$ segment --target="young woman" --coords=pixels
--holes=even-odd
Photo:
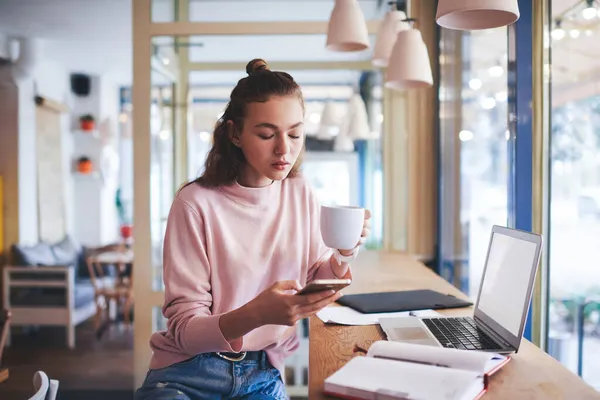
[[[164,267],[165,300],[162,314],[168,319],[167,330],[154,333],[150,343],[153,352],[149,371],[143,384],[136,392],[136,399],[191,399],[224,398],[285,399],[287,395],[281,376],[285,358],[298,347],[295,323],[339,299],[340,293],[323,292],[300,296],[293,295],[310,281],[319,278],[351,278],[348,262],[355,255],[359,245],[351,252],[327,249],[320,236],[319,205],[309,186],[299,175],[300,160],[304,144],[303,124],[304,105],[300,87],[288,73],[270,71],[263,60],[251,60],[246,69],[248,76],[240,80],[232,92],[229,104],[215,127],[213,146],[208,155],[203,175],[180,190],[171,206],[164,243]],[[367,210],[361,243],[368,234],[370,214]]]

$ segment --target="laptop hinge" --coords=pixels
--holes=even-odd
[[[492,338],[497,341],[498,341],[498,343],[508,348],[514,349],[514,347],[498,334],[488,325],[481,319],[474,316],[474,320],[475,320],[477,324],[479,324],[483,325],[486,329],[487,333],[491,334]]]

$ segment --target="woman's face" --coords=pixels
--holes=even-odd
[[[282,97],[276,96],[263,103],[259,102],[253,102],[248,104],[241,134],[232,133],[232,140],[234,144],[241,148],[246,160],[246,164],[242,169],[239,183],[245,186],[254,187],[268,186],[274,180],[283,180],[288,174],[301,153],[304,143],[304,133],[303,129],[304,111],[300,100],[295,96],[288,96]]]

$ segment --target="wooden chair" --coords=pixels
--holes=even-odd
[[[95,320],[95,330],[100,337],[104,327],[114,319],[111,313],[111,305],[113,305],[118,309],[121,305],[124,315],[124,321],[126,325],[130,323],[130,315],[133,305],[133,287],[131,277],[121,276],[121,273],[125,266],[123,262],[117,262],[118,271],[117,276],[111,276],[107,274],[104,265],[106,264],[102,259],[101,255],[112,251],[102,251],[89,256],[87,259],[88,268],[90,277],[95,290],[96,311]]]

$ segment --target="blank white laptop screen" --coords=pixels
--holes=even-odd
[[[501,234],[496,232],[493,236],[479,300],[478,308],[495,321],[517,337],[519,330],[527,295],[529,282],[533,268],[538,267],[533,265],[535,260],[536,244],[531,242]]]

